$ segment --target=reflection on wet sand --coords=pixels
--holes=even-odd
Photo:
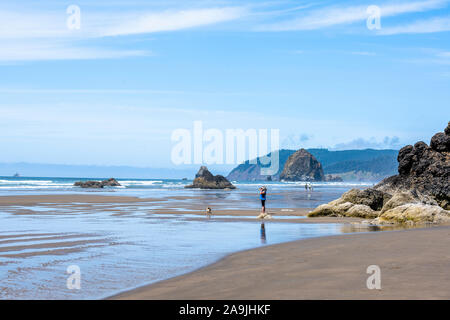
[[[267,241],[266,236],[266,231],[264,221],[262,224],[261,222],[260,234],[261,242],[262,244],[266,244]]]
[[[368,232],[387,231],[403,230],[410,229],[414,229],[427,227],[431,227],[434,225],[419,225],[415,226],[397,225],[372,225],[364,223],[353,223],[351,224],[342,224],[341,227],[341,232],[344,233]]]

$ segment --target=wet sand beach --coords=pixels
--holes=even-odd
[[[256,218],[260,209],[249,209],[247,200],[233,199],[237,194],[224,194],[232,199],[223,200],[224,193],[195,192],[188,196],[168,194],[164,197],[136,197],[90,192],[85,194],[21,195],[0,197],[0,211],[2,222],[0,226],[0,299],[100,299],[127,290],[187,273],[215,262],[231,253],[272,244],[307,238],[362,231],[353,229],[351,222],[338,219],[319,219],[309,224],[306,215],[309,208],[269,208],[273,218],[264,222]],[[76,264],[82,271],[84,284],[81,291],[66,289],[67,267]],[[205,215],[205,204],[214,204],[212,216]]]
[[[218,262],[189,274],[110,297],[114,299],[450,299],[450,225],[423,229],[344,235],[301,240],[232,254]],[[366,285],[366,280],[370,276],[366,271],[369,265],[379,265],[381,272],[381,290],[369,290]]]
[[[142,199],[137,197],[127,196],[117,196],[97,195],[93,194],[75,194],[53,195],[28,195],[0,196],[0,206],[20,206],[27,205],[52,204],[63,203],[61,204],[82,203],[114,203],[112,204],[121,203],[148,202],[152,201],[152,199]]]
[[[192,219],[196,219],[206,216],[205,207],[200,204],[202,197],[177,196],[165,198],[143,198],[127,196],[92,195],[68,194],[66,195],[12,196],[0,196],[0,209],[19,215],[46,213],[62,209],[66,212],[70,212],[75,213],[79,211],[85,212],[103,210],[101,211],[117,212],[117,215],[124,215],[136,209],[145,209],[150,213],[167,214],[190,215]],[[313,208],[268,208],[267,213],[271,215],[271,220],[294,223],[347,223],[360,222],[364,219],[357,218],[321,217],[310,219],[305,219],[307,215]],[[212,213],[212,217],[217,217],[226,216],[228,221],[238,221],[251,219],[255,219],[260,211],[253,209],[226,209],[221,206],[217,206]],[[240,200],[240,205],[245,206],[244,202]],[[182,201],[182,208],[179,207]],[[283,216],[283,220],[278,218]],[[232,204],[236,205],[237,201]]]
[[[112,298],[127,299],[378,299],[412,299],[450,298],[450,283],[448,273],[450,265],[449,241],[450,227],[436,227],[403,231],[369,233],[370,229],[358,223],[363,219],[330,217],[306,218],[310,208],[269,208],[272,219],[262,221],[256,218],[259,209],[236,209],[248,206],[246,200],[217,201],[216,194],[195,194],[190,196],[144,197],[103,195],[87,194],[24,195],[0,197],[0,211],[3,217],[0,235],[0,275],[4,283],[0,298],[104,298],[123,291]],[[62,286],[66,280],[65,267],[72,264],[80,265],[90,285],[79,292],[69,291]],[[366,268],[374,263],[382,269],[382,290],[367,290],[366,285]],[[204,204],[215,203],[212,217],[206,216]],[[40,289],[36,297],[36,285]]]

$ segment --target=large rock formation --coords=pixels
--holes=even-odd
[[[220,175],[215,176],[208,170],[206,166],[202,166],[196,175],[192,185],[185,186],[185,188],[189,188],[212,189],[235,189],[236,187],[232,184],[224,177]]]
[[[102,181],[83,181],[75,182],[74,185],[82,188],[97,188],[112,187],[121,186],[114,178],[110,178],[110,179]]]
[[[372,149],[360,150],[352,150],[330,151],[326,149],[307,149],[322,165],[323,170],[325,174],[341,177],[345,181],[380,181],[386,177],[393,175],[397,172],[397,159],[398,151],[394,150],[376,150]],[[270,160],[272,155],[271,153],[262,157],[246,161],[240,164],[231,171],[226,178],[230,181],[266,181],[270,179],[273,181],[279,181],[281,173],[289,157],[297,151],[295,150],[282,149],[278,151],[279,165],[279,169],[276,173],[269,176],[261,174],[261,169],[265,167],[269,167]]]
[[[304,149],[300,149],[288,158],[286,162],[283,170],[280,176],[280,179],[288,181],[324,181],[325,179],[324,173],[321,165],[313,155]]]
[[[418,142],[413,146],[409,145],[402,148],[399,152],[398,159],[399,165],[398,167],[399,175],[394,176],[387,178],[374,187],[385,192],[394,193],[400,191],[416,190],[420,194],[430,196],[435,200],[445,209],[450,209],[450,186],[449,182],[450,176],[450,136],[443,133],[437,133],[431,140],[430,148],[423,142]],[[443,134],[446,138],[442,139]]]
[[[327,215],[328,216],[357,216],[367,218],[375,218],[374,223],[435,223],[450,222],[450,161],[450,121],[445,131],[435,134],[432,138],[429,146],[422,141],[418,142],[413,146],[409,145],[402,148],[398,155],[398,170],[399,174],[385,179],[374,187],[364,190],[353,189],[345,193],[342,197],[327,204],[321,205],[309,214],[310,217]]]

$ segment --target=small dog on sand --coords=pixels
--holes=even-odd
[[[206,208],[206,213],[207,215],[211,215],[212,213],[212,209],[209,207]]]

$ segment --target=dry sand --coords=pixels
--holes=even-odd
[[[114,299],[450,299],[450,225],[431,228],[344,235],[303,240],[260,248],[233,254],[214,264],[185,275],[140,288],[112,297]],[[378,265],[381,269],[381,290],[368,290],[365,281],[370,276],[366,271],[369,265]]]

